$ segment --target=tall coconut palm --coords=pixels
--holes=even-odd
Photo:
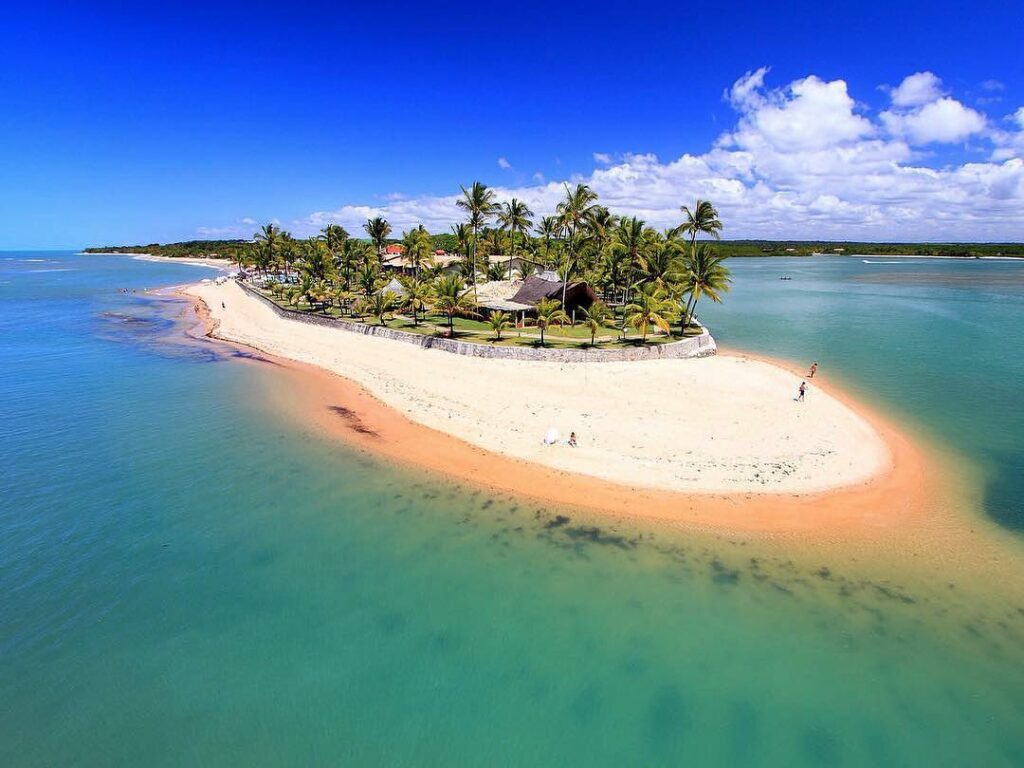
[[[543,242],[545,265],[550,264],[550,247],[552,239],[557,238],[561,228],[557,216],[546,216],[541,218],[540,222],[536,228],[536,232]]]
[[[333,275],[333,261],[325,241],[315,237],[311,237],[305,243],[303,248],[304,252],[301,265],[303,273],[307,275],[314,281],[324,281]]]
[[[645,279],[656,282],[664,288],[677,269],[679,261],[678,245],[667,239],[660,233],[649,231],[647,254],[645,258]]]
[[[343,242],[337,262],[337,268],[343,277],[345,291],[350,290],[352,276],[367,259],[367,244],[353,239],[348,239]]]
[[[399,281],[403,290],[403,306],[411,310],[413,314],[414,325],[418,325],[420,311],[426,309],[431,293],[429,285],[416,277],[400,277]]]
[[[625,307],[625,323],[641,331],[642,335],[642,340],[645,344],[649,326],[654,325],[667,333],[671,330],[667,317],[672,308],[671,302],[666,299],[665,289],[654,283],[645,283],[639,287],[633,298],[633,302]]]
[[[597,332],[604,328],[610,328],[615,326],[614,315],[608,306],[600,301],[596,301],[588,308],[581,308],[580,312],[581,324],[591,331],[591,346],[594,346]]]
[[[281,233],[280,227],[272,223],[261,226],[261,230],[254,235],[254,240],[263,245],[264,255],[264,268],[274,266],[276,255],[275,251],[279,245]]]
[[[320,237],[326,244],[333,257],[337,257],[344,243],[349,237],[349,233],[341,225],[335,224],[330,224],[322,228]]]
[[[561,308],[561,304],[558,300],[545,298],[540,300],[535,308],[536,316],[529,321],[540,329],[540,345],[545,346],[545,331],[553,324],[571,322],[568,316]]]
[[[513,197],[510,201],[504,203],[498,215],[498,220],[503,228],[509,230],[510,242],[510,252],[508,264],[508,280],[512,279],[513,262],[516,255],[516,235],[517,231],[525,236],[525,232],[533,225],[532,216],[534,215],[525,202]]]
[[[684,215],[684,221],[677,230],[690,238],[691,252],[699,234],[707,234],[716,240],[720,239],[720,233],[722,226],[717,210],[711,202],[698,199],[693,210],[684,205],[680,209]]]
[[[556,214],[565,234],[568,247],[563,278],[562,303],[564,307],[569,278],[575,263],[577,249],[579,243],[577,236],[590,214],[593,206],[597,199],[597,195],[586,184],[577,184],[573,190],[566,183],[565,188],[566,198],[556,206]]]
[[[415,228],[403,233],[403,245],[406,257],[413,268],[414,274],[418,279],[421,267],[430,260],[432,252],[432,242],[429,234],[421,223]]]
[[[590,267],[594,268],[600,263],[604,255],[605,250],[611,239],[613,230],[618,219],[605,206],[593,205],[585,221],[586,242],[592,247],[593,258]]]
[[[451,225],[450,230],[456,241],[456,253],[460,255],[468,264],[470,260],[470,249],[471,231],[468,225],[464,223],[460,223]]]
[[[626,255],[625,264],[625,280],[623,296],[623,302],[629,301],[629,292],[637,271],[645,269],[645,262],[643,256],[646,243],[646,226],[644,221],[636,217],[621,218],[614,232],[614,241],[611,247]]]
[[[688,274],[687,291],[689,299],[685,308],[681,328],[683,333],[692,320],[697,304],[701,297],[706,296],[716,303],[721,303],[723,293],[729,291],[732,282],[730,270],[723,264],[726,257],[715,255],[709,243],[701,243],[696,246],[688,261]]]
[[[363,265],[357,276],[357,281],[364,297],[368,297],[373,293],[378,290],[381,284],[379,273],[379,267],[373,262]]]
[[[282,231],[279,236],[280,243],[279,246],[280,257],[283,265],[286,277],[290,274],[292,265],[300,258],[300,251],[297,243],[290,233],[286,231]]]
[[[379,263],[383,262],[385,243],[392,231],[390,224],[382,217],[378,216],[367,220],[363,227],[373,243],[375,247]]]
[[[494,198],[494,192],[480,182],[475,181],[469,190],[462,186],[463,197],[456,201],[457,206],[466,211],[468,223],[472,232],[472,263],[473,299],[475,304],[477,297],[477,262],[476,253],[478,232],[497,213],[498,205]]]
[[[454,327],[453,323],[455,314],[474,314],[475,302],[469,298],[469,290],[465,288],[465,282],[457,275],[445,274],[437,279],[433,287],[430,303],[435,309],[445,314],[448,320],[449,336],[454,337]]]

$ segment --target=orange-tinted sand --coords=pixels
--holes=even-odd
[[[277,363],[288,378],[287,395],[281,393],[281,406],[302,411],[305,419],[352,444],[389,459],[425,468],[484,488],[525,496],[560,506],[580,507],[613,515],[718,532],[741,532],[766,536],[819,535],[830,537],[875,536],[914,524],[922,516],[931,481],[929,465],[914,444],[887,421],[817,377],[814,383],[860,415],[882,436],[892,456],[892,466],[865,484],[825,493],[805,494],[746,493],[742,494],[687,494],[621,485],[595,478],[573,474],[489,452],[452,436],[418,424],[384,404],[352,382],[317,367],[264,355]],[[211,324],[200,302],[196,310]]]

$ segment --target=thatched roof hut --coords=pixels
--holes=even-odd
[[[513,302],[534,307],[543,299],[553,299],[561,302],[563,297],[563,281],[546,279],[545,276],[531,276],[525,280],[519,289],[511,298]],[[589,308],[597,299],[596,292],[585,282],[570,282],[565,287],[565,305],[563,309],[570,314],[580,307]]]

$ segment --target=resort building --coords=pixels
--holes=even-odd
[[[522,322],[535,308],[542,299],[551,299],[561,302],[563,298],[563,283],[554,272],[547,271],[537,275],[532,275],[523,280],[515,280],[491,281],[480,285],[477,290],[478,304],[483,314],[487,315],[495,311],[504,311],[512,314],[517,323]],[[572,318],[578,309],[590,307],[597,298],[596,294],[589,284],[581,282],[570,282],[565,287],[565,310]]]

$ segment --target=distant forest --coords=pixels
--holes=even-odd
[[[972,258],[986,256],[1024,256],[1024,243],[882,243],[819,241],[720,240],[716,244],[716,252],[721,256],[744,257],[809,256],[813,253],[833,254],[837,253],[875,255],[910,255]],[[132,245],[84,248],[85,253],[143,253],[171,257],[215,257],[232,258],[252,244],[250,240],[197,240],[166,244]],[[452,252],[457,251],[457,238],[451,234],[431,235],[434,248]],[[401,239],[389,239],[388,243],[401,243]]]

